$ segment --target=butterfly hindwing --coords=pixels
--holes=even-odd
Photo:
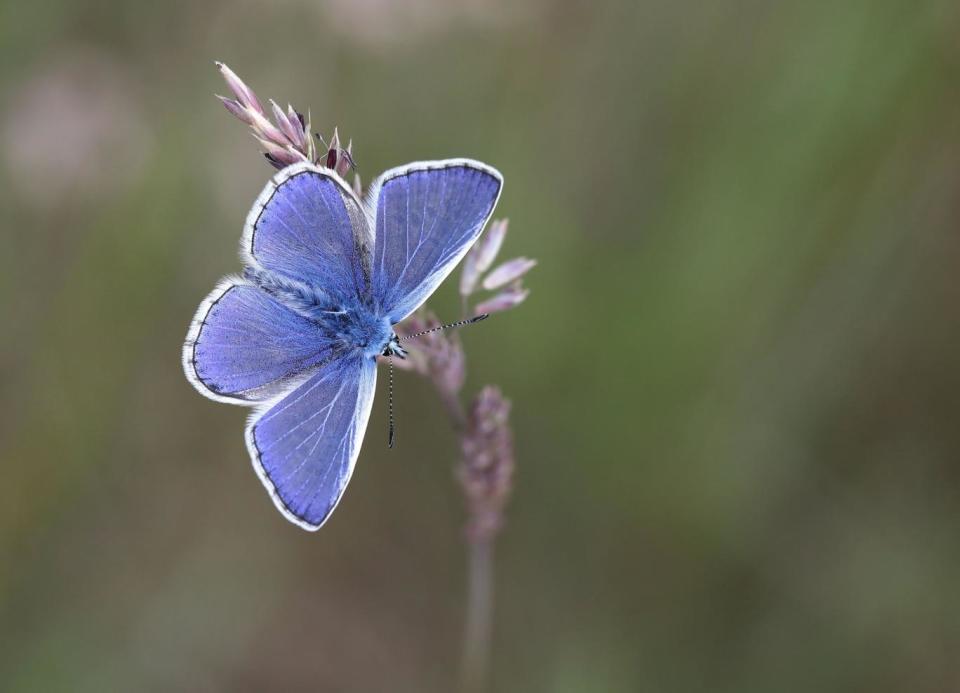
[[[370,196],[375,222],[375,242],[372,267],[373,295],[381,310],[395,324],[422,304],[459,262],[479,236],[494,209],[502,187],[502,177],[495,169],[467,158],[442,161],[416,163],[388,171],[372,184]]]
[[[251,419],[246,432],[247,446],[257,472],[280,511],[291,521],[308,530],[317,530],[337,505],[351,476],[371,410],[376,378],[376,361],[354,353],[334,356],[311,377],[267,410]]]
[[[242,252],[249,263],[256,268],[261,268],[309,285],[327,295],[331,309],[353,304],[369,294],[369,270],[372,236],[362,206],[346,183],[332,171],[304,163],[289,167],[280,172],[262,193],[249,215],[242,242]]]
[[[239,279],[227,279],[220,283],[201,305],[195,317],[183,349],[183,365],[188,378],[202,394],[216,400],[245,404],[265,401],[289,388],[297,376],[317,366],[329,356],[333,345],[317,324],[291,310],[259,288]]]

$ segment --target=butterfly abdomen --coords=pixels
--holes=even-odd
[[[323,290],[305,283],[287,278],[275,272],[247,267],[244,271],[244,278],[262,289],[298,313],[312,319],[317,319],[325,313],[339,311],[343,309]]]

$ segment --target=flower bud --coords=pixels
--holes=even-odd
[[[253,90],[248,87],[231,69],[221,62],[215,62],[215,64],[223,76],[228,85],[235,95],[241,105],[248,107],[263,115],[263,109]]]
[[[467,425],[462,441],[463,460],[457,473],[467,502],[469,518],[467,528],[468,537],[474,541],[490,540],[503,524],[503,509],[511,493],[515,465],[512,435],[509,424],[510,403],[495,386],[487,386],[480,391],[473,403],[467,418]]]
[[[510,260],[496,268],[484,278],[482,285],[485,290],[495,290],[521,277],[537,264],[536,260],[521,257]]]
[[[529,290],[523,288],[520,281],[518,280],[506,289],[476,306],[476,312],[490,314],[507,310],[512,308],[523,302],[529,294]]]
[[[508,219],[494,221],[488,229],[474,245],[466,256],[461,276],[460,290],[461,296],[468,296],[473,293],[480,277],[493,263],[501,247],[507,231]]]

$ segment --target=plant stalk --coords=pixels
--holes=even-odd
[[[463,693],[480,693],[485,690],[492,628],[493,594],[493,553],[494,549],[492,537],[475,538],[468,542],[467,609],[464,629],[463,652],[461,671],[461,689]]]

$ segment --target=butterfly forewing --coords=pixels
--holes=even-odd
[[[463,159],[412,164],[387,172],[371,186],[376,226],[372,273],[374,299],[393,324],[406,317],[426,300],[453,269],[477,239],[493,211],[502,188],[502,178],[496,170],[478,162]]]
[[[353,193],[334,172],[305,164],[285,168],[264,192],[251,212],[243,241],[244,254],[253,266],[275,272],[325,292],[330,299],[330,309],[354,305],[368,296],[372,237],[363,209]]]

